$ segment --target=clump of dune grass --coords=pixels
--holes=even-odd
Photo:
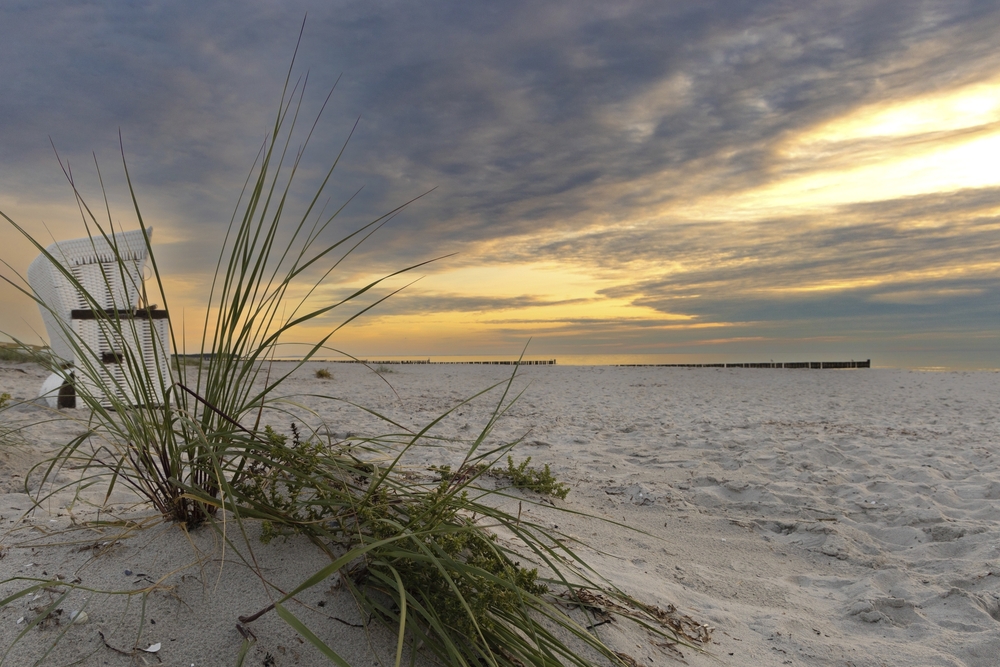
[[[573,550],[571,540],[499,508],[504,493],[476,483],[513,445],[485,447],[494,424],[510,405],[507,385],[493,415],[469,447],[464,461],[448,479],[416,479],[404,467],[407,454],[434,441],[428,433],[446,414],[414,434],[385,419],[394,435],[339,443],[293,431],[292,441],[260,422],[266,409],[282,410],[281,384],[325,346],[336,331],[389,296],[379,296],[353,310],[294,363],[277,370],[269,363],[291,331],[371,294],[385,280],[423,265],[411,266],[356,288],[338,302],[316,304],[311,297],[348,255],[403,206],[379,217],[332,245],[319,242],[339,211],[324,215],[320,203],[344,149],[338,154],[297,218],[287,219],[288,199],[312,130],[294,151],[293,135],[302,106],[305,82],[293,82],[290,68],[272,130],[259,153],[228,228],[209,294],[199,353],[193,365],[179,364],[164,374],[128,353],[122,358],[129,393],[110,386],[85,342],[65,323],[65,334],[84,361],[72,372],[105,384],[106,398],[77,383],[77,395],[90,415],[89,428],[34,472],[40,479],[37,504],[58,490],[57,472],[71,467],[81,472],[81,485],[105,484],[107,498],[118,485],[129,487],[168,520],[223,530],[221,521],[261,521],[265,540],[291,533],[306,535],[332,562],[274,604],[272,609],[336,665],[347,663],[287,609],[286,601],[337,574],[363,610],[397,631],[396,666],[401,663],[405,648],[430,652],[446,665],[590,665],[599,660],[619,665],[628,664],[587,628],[586,620],[567,608],[597,609],[595,595],[615,603],[611,613],[631,619],[670,641],[688,641],[639,603],[605,582]],[[130,321],[99,309],[97,301],[69,271],[60,269],[96,312],[102,328],[125,340],[138,335]],[[111,211],[101,220],[72,186],[89,236],[108,239],[123,275],[125,263],[115,244]],[[170,306],[150,239],[146,234],[151,290],[141,300]],[[534,475],[509,459],[511,477],[562,494],[548,471]],[[66,595],[73,584],[36,581],[0,602],[0,607],[46,584]],[[138,227],[146,227],[122,151],[124,171]],[[2,215],[43,254],[48,252],[21,225]],[[35,354],[33,359],[57,372],[62,361]],[[9,280],[42,308],[48,308],[28,287]],[[304,297],[291,298],[292,291],[307,280],[312,282]],[[138,405],[127,404],[121,396],[132,394],[146,399]],[[258,613],[240,619],[251,624]]]
[[[321,368],[316,370],[315,375],[316,379],[332,379],[332,375],[328,368]]]
[[[275,391],[289,375],[315,355],[340,328],[382,300],[359,307],[319,341],[315,341],[298,362],[272,375],[270,363],[284,339],[296,327],[315,321],[369,293],[385,280],[415,267],[409,267],[360,287],[336,303],[315,304],[312,294],[358,246],[406,204],[379,217],[331,245],[318,242],[343,208],[325,215],[320,204],[347,141],[323,177],[315,193],[295,219],[286,218],[286,204],[312,130],[294,156],[290,150],[305,91],[304,81],[292,82],[290,68],[271,133],[259,153],[230,222],[210,289],[199,353],[193,365],[177,378],[148,367],[123,344],[126,393],[109,386],[105,395],[92,395],[77,381],[78,398],[93,415],[93,429],[65,446],[42,476],[49,479],[58,466],[69,465],[97,474],[113,469],[112,485],[126,484],[165,515],[192,528],[208,520],[218,507],[211,501],[219,495],[219,470],[229,469],[237,483],[246,470],[239,464],[245,444],[256,441],[256,416],[277,399]],[[10,225],[25,236],[77,289],[94,312],[102,330],[128,342],[138,335],[130,320],[105,311],[85,287],[19,224],[4,215]],[[152,289],[142,286],[142,303],[159,302],[169,311],[169,300],[124,158],[123,165],[135,217],[145,239]],[[98,219],[66,171],[90,237],[107,239],[121,268],[126,264],[116,244],[110,210],[105,221]],[[97,387],[108,383],[95,354],[67,322],[60,324],[82,362],[72,373],[90,378]],[[315,281],[302,298],[288,299],[289,289],[311,279]],[[49,308],[31,289],[8,280],[43,309]],[[58,373],[64,360],[34,358]],[[140,405],[124,404],[119,394],[144,397]],[[171,325],[171,347],[178,350],[178,339]],[[162,405],[151,397],[164,395]]]

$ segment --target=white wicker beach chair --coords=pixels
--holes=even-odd
[[[41,394],[51,407],[76,407],[76,387],[99,399],[102,405],[112,408],[114,401],[131,405],[162,403],[164,382],[158,380],[169,377],[169,323],[167,311],[138,307],[147,252],[142,230],[113,234],[112,243],[102,237],[76,239],[54,243],[28,267],[28,282],[41,302],[40,309],[54,355],[62,365],[62,370],[45,381]],[[140,376],[152,378],[152,382],[139,381]]]

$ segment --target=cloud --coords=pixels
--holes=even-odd
[[[975,331],[990,319],[996,293],[997,187],[946,193],[921,192],[858,204],[857,193],[835,183],[824,206],[759,196],[800,176],[837,174],[936,142],[950,146],[994,121],[887,136],[822,134],[862,112],[989,80],[1000,68],[994,37],[1000,27],[1000,9],[988,2],[778,2],[714,0],[559,3],[363,2],[249,2],[137,4],[35,2],[4,6],[0,14],[0,201],[4,209],[38,230],[43,220],[62,235],[74,228],[73,200],[49,148],[49,135],[92,202],[102,202],[92,152],[99,161],[116,223],[135,225],[121,173],[118,130],[146,221],[158,229],[162,264],[192,287],[204,279],[257,150],[272,124],[300,22],[309,13],[292,85],[309,73],[293,156],[328,90],[343,75],[302,163],[288,214],[293,219],[360,117],[328,194],[332,211],[365,186],[322,237],[329,242],[430,188],[438,189],[405,210],[357,252],[349,276],[382,272],[451,252],[462,254],[427,272],[479,265],[516,267],[542,259],[597,276],[607,284],[594,294],[481,296],[444,290],[398,299],[391,313],[554,310],[572,300],[622,300],[662,314],[688,314],[703,324],[809,321],[812,335],[828,321],[936,327],[935,317]]]

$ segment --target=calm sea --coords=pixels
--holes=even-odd
[[[822,361],[853,361],[849,358],[816,358],[784,355],[780,357],[768,358],[759,358],[746,355],[718,354],[605,354],[590,354],[586,355],[524,355],[526,361],[546,361],[555,360],[557,365],[578,366],[605,365],[658,364],[692,364],[747,363]],[[516,361],[519,355],[449,355],[413,356],[373,355],[357,357],[369,362],[427,361],[441,363],[461,363],[491,361]],[[331,357],[330,361],[337,361]]]

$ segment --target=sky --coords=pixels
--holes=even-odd
[[[371,279],[436,257],[441,259],[386,283],[381,293],[407,287],[337,332],[330,344],[357,356],[515,356],[526,346],[532,357],[657,354],[680,361],[871,360],[878,367],[1000,369],[1000,5],[991,0],[891,0],[570,2],[364,1],[77,2],[28,0],[0,4],[0,210],[44,243],[83,236],[81,217],[60,161],[94,209],[104,211],[102,180],[115,226],[137,228],[125,181],[121,147],[165,283],[172,321],[192,352],[201,328],[211,276],[245,179],[273,122],[304,17],[305,25],[293,70],[293,84],[306,76],[301,128],[307,128],[336,83],[303,158],[286,214],[291,225],[349,137],[322,201],[330,212],[351,200],[319,239],[329,243],[419,195],[332,273],[314,296],[332,301]],[[7,284],[0,286],[0,331],[30,342],[45,340],[37,307]],[[16,282],[37,252],[12,226],[0,219],[0,273]],[[295,333],[295,340],[316,340],[358,311],[349,304]]]

